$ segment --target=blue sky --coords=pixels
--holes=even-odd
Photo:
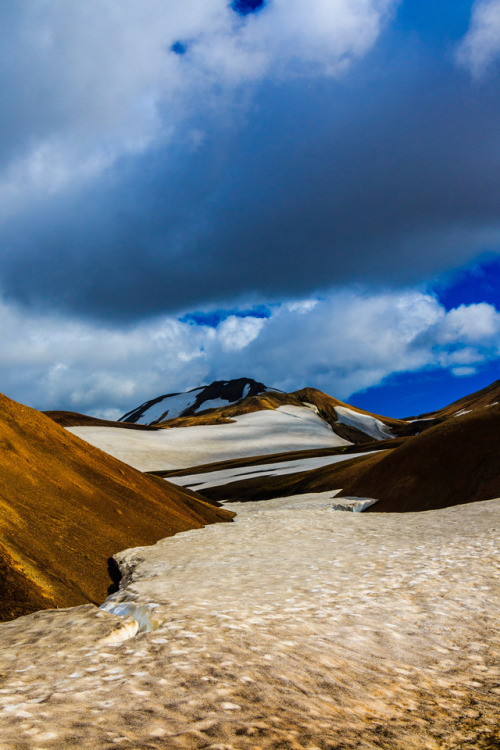
[[[0,325],[4,344],[0,386],[7,395],[40,408],[65,408],[115,417],[156,394],[194,387],[215,378],[250,376],[287,391],[309,384],[375,411],[399,416],[436,407],[499,378],[500,310],[500,0],[358,0],[267,0],[184,0],[181,6],[172,0],[91,0],[84,6],[76,0],[23,0],[0,6],[2,121],[0,125]]]

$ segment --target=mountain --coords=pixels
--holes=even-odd
[[[101,604],[111,582],[107,570],[107,561],[116,552],[132,546],[149,544],[180,531],[201,527],[207,523],[230,519],[232,514],[211,504],[195,493],[140,473],[76,437],[43,414],[0,395],[0,471],[2,479],[0,494],[0,619],[7,619],[42,608],[61,607],[90,602]]]
[[[269,390],[264,384],[251,379],[240,378],[227,381],[214,381],[210,385],[199,387],[183,393],[166,394],[152,399],[146,402],[123,415],[118,421],[151,425],[170,419],[183,416],[191,416],[206,410],[226,406],[249,396],[254,396]]]
[[[415,429],[414,425],[368,413],[344,403],[315,389],[307,388],[288,394],[273,390],[257,383],[258,389],[266,389],[256,395],[250,395],[224,406],[214,406],[215,399],[206,400],[203,405],[212,404],[211,408],[200,412],[156,422],[146,433],[128,429],[136,423],[121,423],[89,422],[89,418],[59,413],[50,416],[67,426],[73,433],[142,471],[171,471],[221,461],[294,451],[330,449],[393,439]],[[248,380],[242,379],[223,384],[236,396],[247,391],[252,383]],[[220,387],[217,382],[204,390],[211,396]],[[185,404],[188,396],[192,399],[192,391],[179,398]],[[194,404],[183,412],[197,408]]]
[[[216,500],[232,498],[242,501],[266,500],[271,498],[337,490],[341,490],[344,497],[373,498],[378,501],[365,512],[414,512],[431,510],[500,497],[500,405],[493,405],[489,408],[474,410],[457,418],[444,421],[415,436],[387,442],[380,446],[383,450],[373,450],[373,446],[363,446],[363,453],[343,452],[340,461],[332,457],[316,468],[308,468],[307,460],[297,460],[297,471],[288,473],[280,468],[285,464],[247,465],[244,472],[241,467],[227,464],[204,468],[202,473],[165,474],[170,480],[180,485],[198,489],[206,497]],[[230,482],[224,482],[224,474],[230,478]]]
[[[213,500],[233,500],[266,499],[305,492],[340,490],[354,496],[375,498],[379,501],[371,510],[418,510],[486,498],[489,492],[496,492],[498,474],[487,480],[471,464],[483,455],[486,475],[499,465],[495,421],[495,405],[500,389],[498,382],[434,413],[400,420],[366,412],[313,388],[305,388],[289,394],[269,389],[225,405],[159,422],[150,427],[127,423],[88,422],[88,418],[58,414],[57,419],[73,424],[68,429],[84,439],[137,468],[165,478],[179,486],[194,490]],[[464,431],[463,418],[474,415],[467,437]],[[249,380],[236,381],[240,390]],[[474,476],[478,479],[474,487],[469,479]]]
[[[372,509],[381,512],[408,512],[423,511],[500,497],[500,405],[492,405],[487,408],[476,408],[455,418],[451,418],[406,441],[393,451],[386,453],[371,465],[367,463],[351,481],[344,486],[344,494],[376,497],[379,501]]]

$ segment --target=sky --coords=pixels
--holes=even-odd
[[[393,416],[409,416],[437,408],[500,377],[500,0],[182,0],[21,0],[0,4],[0,299],[0,391],[38,409],[68,409],[115,419],[147,399],[231,377],[251,377],[285,391],[311,385],[366,409]]]

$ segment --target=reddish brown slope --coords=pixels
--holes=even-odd
[[[229,519],[233,515],[206,502],[200,496],[153,477],[146,476],[93,447],[71,434],[42,414],[0,395],[0,597],[0,619],[7,619],[44,607],[67,606],[90,601],[100,604],[105,598],[110,581],[107,571],[107,561],[114,553],[132,546],[147,545],[179,531],[201,527],[206,523]]]

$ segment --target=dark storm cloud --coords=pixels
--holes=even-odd
[[[426,55],[420,49],[406,54],[398,47],[387,57],[373,55],[340,83],[331,78],[300,78],[262,85],[244,119],[216,110],[185,122],[184,135],[173,144],[122,158],[88,184],[36,200],[2,229],[0,274],[6,295],[25,302],[54,305],[91,315],[122,318],[237,299],[249,294],[282,297],[356,280],[390,283],[414,282],[470,259],[485,249],[497,250],[500,233],[499,140],[500,92],[497,78],[476,83],[454,67],[451,58]],[[186,147],[189,132],[203,133],[198,145]]]

